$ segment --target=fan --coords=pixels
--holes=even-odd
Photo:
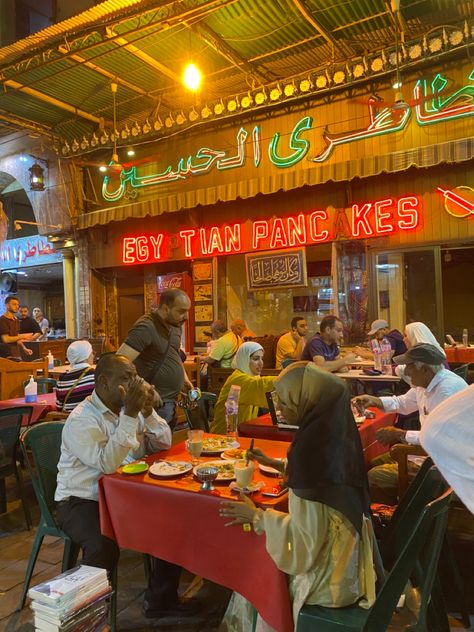
[[[5,271],[0,274],[0,290],[6,293],[17,293],[17,275],[14,273]]]

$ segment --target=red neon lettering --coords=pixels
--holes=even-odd
[[[320,220],[324,221],[328,219],[328,215],[327,211],[323,210],[319,210],[312,213],[309,218],[310,237],[313,242],[318,242],[327,240],[329,236],[329,230],[318,230],[318,221]]]
[[[201,253],[204,255],[208,254],[206,239],[206,232],[204,228],[200,228],[199,231],[200,243],[201,249]]]
[[[259,245],[262,240],[268,237],[269,231],[268,220],[263,220],[261,221],[255,221],[253,224],[253,232],[252,245],[255,250],[259,248]]]
[[[123,238],[123,263],[135,263],[136,259],[134,255],[135,251],[135,238],[131,237]]]
[[[241,248],[241,235],[240,224],[235,224],[231,226],[226,225],[224,228],[225,242],[225,249],[226,253],[235,252],[240,252]]]
[[[288,235],[288,242],[290,246],[295,246],[297,242],[301,245],[304,245],[306,242],[306,231],[305,218],[304,214],[299,214],[296,218],[292,217],[287,217]]]
[[[389,211],[383,211],[383,209],[393,205],[393,199],[385,199],[387,200],[376,201],[374,205],[375,211],[375,225],[377,233],[390,233],[394,231],[394,227],[392,224],[388,224],[384,225],[383,220],[385,219],[389,220],[393,218],[393,213]]]
[[[398,225],[401,230],[406,230],[416,228],[419,223],[419,215],[418,211],[420,206],[421,206],[420,201],[416,196],[409,196],[398,199],[398,214],[399,216]]]
[[[288,247],[288,241],[286,233],[283,224],[283,220],[280,218],[276,218],[273,223],[272,230],[270,245],[270,249]]]
[[[208,251],[209,254],[213,254],[216,251],[222,254],[224,251],[222,241],[218,227],[211,227],[209,232]]]
[[[149,249],[147,243],[147,239],[144,235],[136,238],[136,257],[138,262],[144,262],[148,259],[149,255]]]
[[[160,233],[156,235],[150,235],[150,241],[152,245],[153,251],[153,258],[157,260],[161,258],[160,248],[163,241],[163,237],[164,237],[163,233]]]
[[[192,257],[191,238],[195,236],[196,232],[193,228],[188,230],[184,230],[180,231],[179,235],[184,240],[184,244],[185,256],[187,257]]]
[[[352,207],[352,232],[354,237],[360,237],[360,228],[362,228],[367,236],[373,236],[374,233],[370,224],[368,220],[367,215],[372,208],[372,203],[368,202],[359,208],[359,205],[355,204]]]

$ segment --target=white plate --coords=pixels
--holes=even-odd
[[[282,472],[281,472],[274,468],[270,466],[264,465],[259,463],[258,466],[261,472],[272,475],[273,476],[283,476]],[[284,459],[279,457],[278,461],[283,461]]]
[[[248,487],[243,488],[239,487],[235,481],[230,483],[229,488],[231,490],[239,493],[242,492],[245,494],[250,494],[260,490],[265,486],[265,482],[261,481],[251,483]]]
[[[220,482],[226,481],[230,481],[235,479],[234,468],[234,460],[223,460],[217,460],[204,462],[194,467],[193,472],[196,476],[197,471],[201,468],[206,467],[215,467],[220,471],[215,481]]]
[[[246,450],[244,449],[238,449],[238,450],[234,448],[235,449],[229,449],[221,453],[220,458],[226,460],[238,460],[245,459],[246,457]],[[237,450],[239,454],[235,454],[234,450]]]
[[[185,474],[192,470],[193,466],[191,462],[185,461],[168,461],[164,460],[153,463],[149,469],[149,474],[152,476],[156,476],[162,478],[170,478],[180,476]]]
[[[209,437],[203,439],[203,444],[202,455],[209,455],[220,454],[225,451],[229,449],[234,449],[240,447],[240,443],[233,439],[225,437]]]

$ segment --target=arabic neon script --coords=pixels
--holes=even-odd
[[[172,239],[180,245],[184,258],[197,258],[207,256],[216,256],[244,252],[280,249],[320,243],[330,240],[334,237],[334,226],[337,214],[330,218],[327,210],[316,210],[309,213],[301,213],[295,216],[283,217],[217,226],[183,229],[175,236],[162,232],[124,237],[122,241],[122,263],[127,264],[140,264],[166,260],[174,257],[168,247]],[[406,196],[398,199],[389,198],[361,204],[354,204],[350,210],[350,233],[347,238],[367,238],[385,235],[403,230],[411,230],[418,227],[422,210],[421,200],[415,196]]]
[[[474,214],[474,189],[467,186],[460,186],[450,190],[438,186],[436,190],[444,196],[444,206],[447,213],[457,218],[464,218]]]
[[[128,188],[134,189],[187,180],[193,177],[208,174],[215,169],[221,171],[243,167],[248,157],[252,155],[254,168],[258,168],[261,163],[262,151],[262,138],[259,125],[254,125],[250,133],[242,126],[236,134],[235,145],[230,150],[201,147],[192,155],[180,157],[175,164],[169,164],[156,174],[139,175],[136,165],[104,177],[102,188],[103,199],[115,203],[124,196]],[[313,128],[313,117],[306,116],[297,121],[287,139],[283,140],[281,132],[275,132],[268,142],[268,156],[271,163],[279,169],[291,168],[305,158],[311,162],[322,163],[328,160],[338,146],[382,135],[401,132],[409,123],[411,116],[411,107],[403,102],[384,107],[379,97],[371,96],[368,102],[368,123],[364,127],[335,134],[326,129],[322,133],[323,149],[310,158],[311,142],[306,136]],[[413,92],[417,124],[422,126],[474,115],[474,68],[468,76],[469,83],[451,94],[447,92],[448,80],[439,73],[429,82],[425,79],[417,81]]]

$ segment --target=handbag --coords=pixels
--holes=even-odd
[[[90,371],[91,367],[86,367],[82,372],[68,391],[62,403],[62,411],[64,411],[64,408],[69,398],[73,391],[79,383],[82,378],[86,375],[88,371]]]

